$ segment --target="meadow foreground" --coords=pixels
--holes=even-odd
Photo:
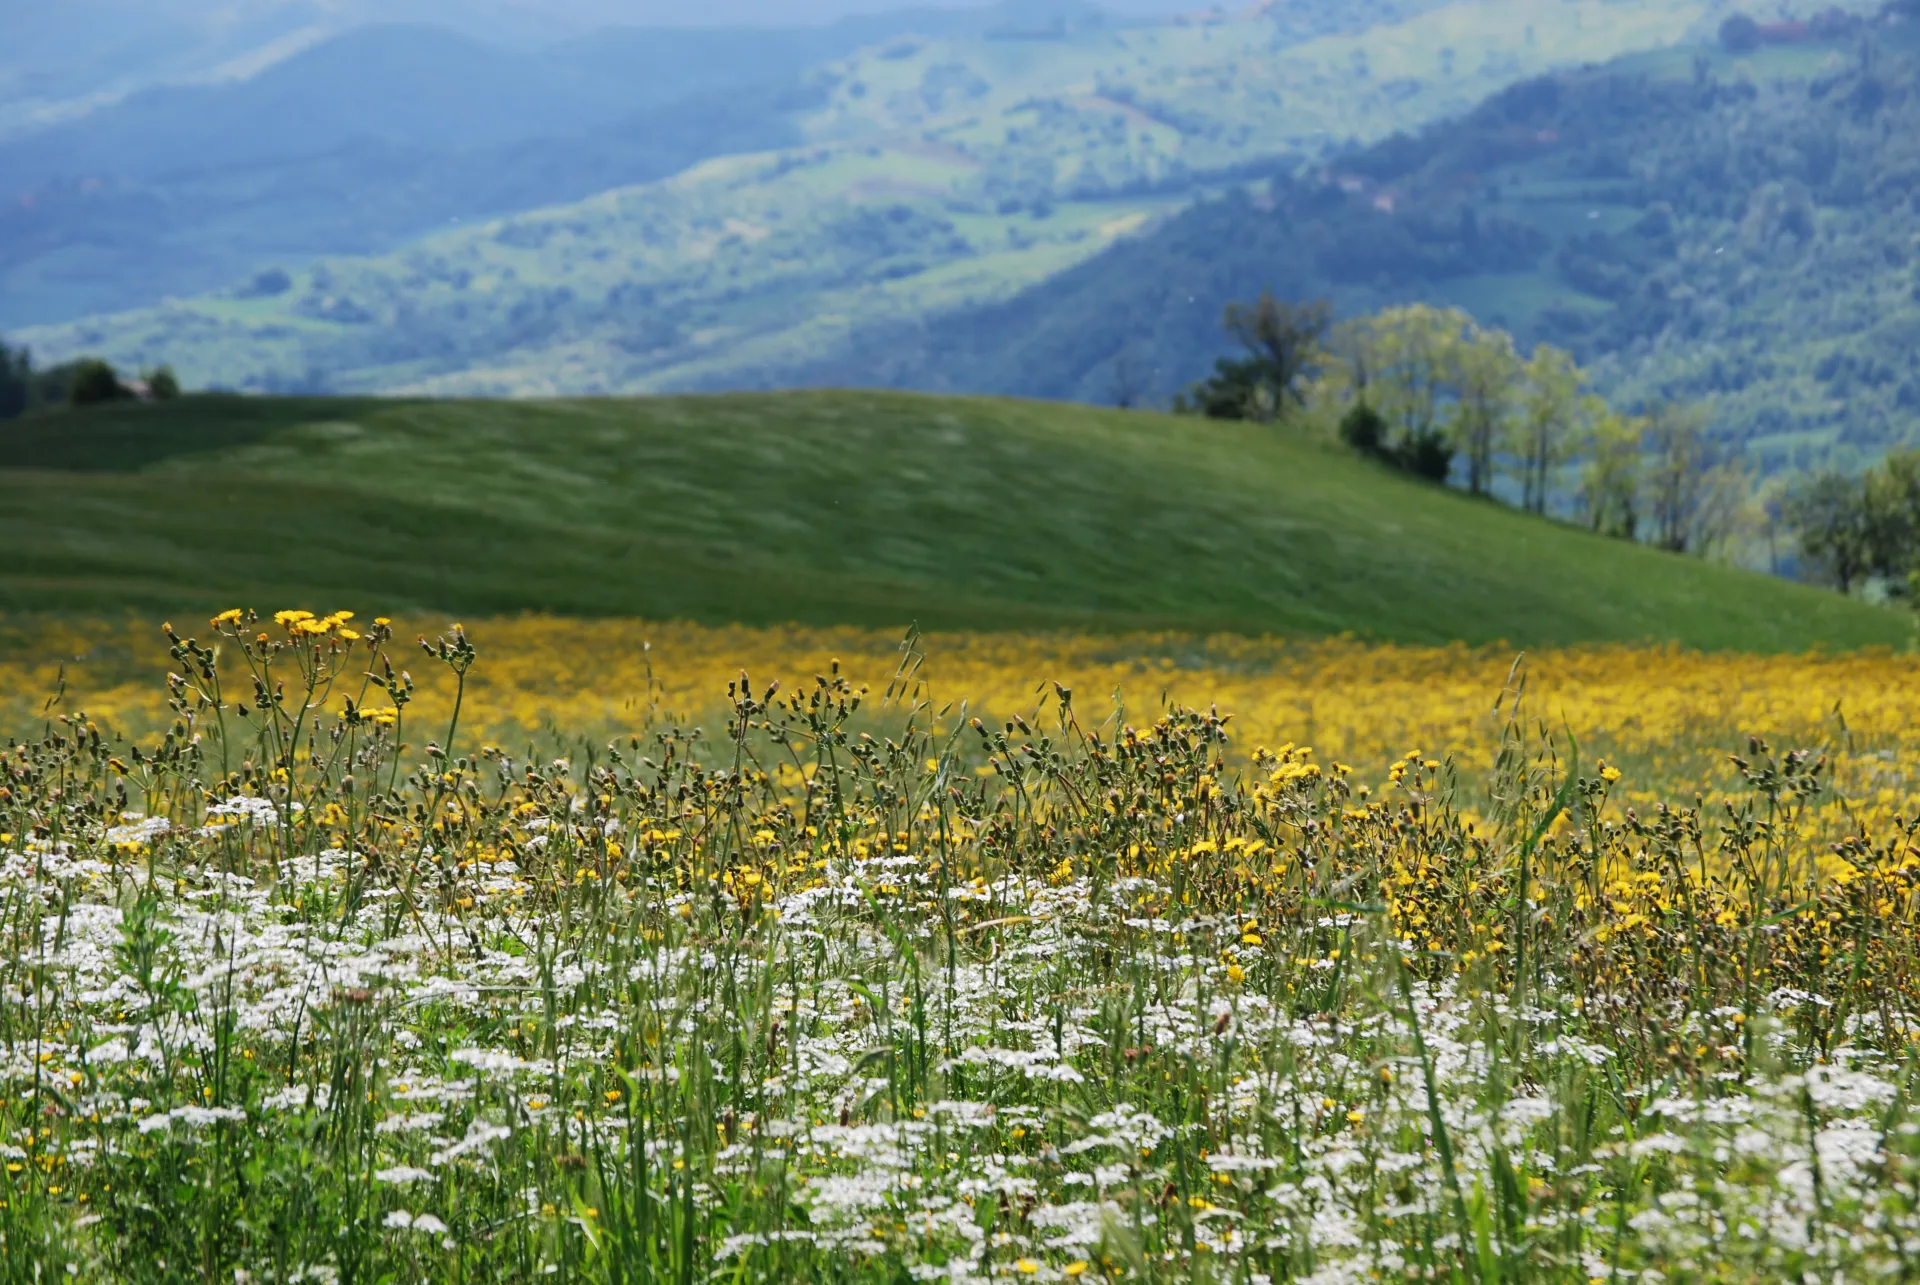
[[[172,640],[164,711],[109,683],[6,717],[18,734],[0,765],[0,1038],[7,1151],[0,1270],[10,1280],[711,1280],[1736,1280],[1905,1276],[1920,1227],[1909,1052],[1916,1002],[1911,660],[1887,654],[1793,660],[1606,648],[1504,662],[1488,652],[1162,640],[1160,661],[1108,639],[918,641],[889,656],[871,636],[659,630],[720,700],[699,703],[628,627],[506,621],[499,680],[462,629],[400,648],[388,621],[233,614]],[[718,677],[739,656],[786,677]],[[1377,753],[1388,736],[1458,736]],[[11,690],[48,674],[16,665]]]

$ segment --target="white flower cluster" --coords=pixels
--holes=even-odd
[[[645,933],[599,921],[553,922],[484,870],[460,887],[381,885],[406,866],[330,851],[287,862],[271,886],[201,868],[162,886],[164,935],[139,942],[125,909],[140,890],[97,872],[49,874],[50,853],[6,867],[3,892],[34,904],[53,878],[68,878],[29,992],[5,997],[26,1014],[59,1000],[61,1023],[20,1023],[0,1054],[5,1091],[105,1122],[91,1156],[130,1146],[113,1127],[182,1147],[219,1145],[222,1129],[274,1133],[346,1111],[366,1111],[370,1186],[386,1231],[456,1243],[464,1200],[527,1170],[529,1148],[552,1149],[551,1186],[515,1189],[532,1217],[570,1218],[600,1235],[578,1204],[577,1173],[646,1174],[648,1202],[730,1219],[725,1190],[741,1183],[782,1186],[784,1201],[755,1226],[717,1222],[711,1251],[720,1264],[795,1263],[805,1253],[893,1261],[922,1281],[1093,1278],[1152,1243],[1164,1278],[1201,1274],[1202,1260],[1244,1263],[1235,1280],[1282,1273],[1317,1282],[1400,1278],[1477,1233],[1517,1264],[1579,1244],[1603,1277],[1622,1242],[1640,1274],[1724,1254],[1753,1280],[1811,1264],[1878,1272],[1920,1235],[1889,1167],[1899,1068],[1843,1046],[1766,1070],[1631,1088],[1632,1116],[1573,1157],[1568,1133],[1620,1074],[1611,1030],[1539,995],[1525,1007],[1446,984],[1341,991],[1330,969],[1284,995],[1239,980],[1259,956],[1236,920],[1181,915],[1177,888],[1150,880],[983,881],[940,890],[928,863],[897,857],[835,864],[821,885],[774,902],[759,927],[730,939],[673,935],[690,903],[663,892]],[[280,1079],[242,1104],[211,1099],[213,1081],[184,1071],[272,1049]],[[207,810],[215,826],[278,823],[270,803],[239,797]],[[169,835],[165,820],[134,818],[102,832],[110,847]],[[358,1041],[354,1058],[301,1057],[316,1033]],[[1506,1191],[1509,1220],[1462,1226],[1460,1213]],[[703,1153],[693,1123],[696,1102],[715,1139]],[[1335,936],[1360,931],[1345,918],[1318,927]],[[1819,1000],[1776,995],[1783,1011]],[[961,912],[973,928],[942,936]]]

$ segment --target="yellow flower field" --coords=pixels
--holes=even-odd
[[[1901,1273],[1920,1238],[1920,1137],[1911,1067],[1920,1024],[1920,819],[1913,816],[1915,662],[1901,654],[1767,659],[1614,648],[1536,654],[1231,639],[888,635],[527,619],[435,626],[294,610],[166,628],[15,619],[0,638],[9,742],[0,764],[0,1279],[518,1282],[694,1280],[1260,1282],[1886,1279]]]
[[[521,617],[463,622],[482,652],[470,684],[465,722],[476,738],[519,749],[529,742],[574,745],[721,717],[728,683],[743,673],[792,686],[839,663],[850,678],[871,688],[870,715],[904,666],[912,675],[909,694],[953,714],[1033,715],[1059,684],[1073,691],[1081,716],[1150,723],[1167,705],[1214,708],[1231,717],[1236,750],[1303,744],[1373,780],[1409,751],[1453,761],[1465,778],[1488,770],[1520,689],[1526,728],[1625,771],[1620,798],[1629,805],[1717,792],[1731,784],[1727,757],[1758,735],[1780,748],[1812,748],[1832,756],[1835,800],[1869,822],[1900,812],[1920,793],[1920,656],[1882,652],[1804,656],[1705,655],[1667,648],[1597,647],[1523,654],[1504,648],[1375,646],[1349,640],[1297,641],[1237,637],[943,634],[906,641],[898,634],[852,629],[706,627],[683,623]],[[19,620],[0,624],[0,726],[13,733],[29,728],[63,680],[66,710],[82,710],[103,726],[145,730],[164,723],[165,644],[156,623]],[[420,663],[416,712],[428,727],[445,723],[453,687],[439,667]],[[396,621],[399,638],[439,634],[447,621]]]

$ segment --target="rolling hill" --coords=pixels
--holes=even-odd
[[[1913,629],[1902,615],[1833,594],[1598,537],[1405,479],[1318,441],[1268,428],[1038,403],[821,392],[650,400],[488,403],[199,397],[168,405],[41,415],[0,425],[0,609],[182,612],[299,601],[469,613],[529,611],[741,622],[1266,632],[1432,642],[1506,640],[1520,645],[1649,639],[1751,651],[1902,643]]]
[[[287,265],[287,289],[268,296],[247,288],[24,333],[50,359],[93,349],[127,365],[170,360],[191,383],[258,390],[533,395],[747,385],[831,354],[861,354],[873,325],[917,326],[946,312],[1002,301],[1085,260],[1192,201],[1304,157],[1412,128],[1544,69],[1697,37],[1728,6],[1721,0],[1375,0],[1367,5],[1267,5],[1172,23],[989,32],[976,37],[900,37],[814,69],[803,78],[804,104],[783,118],[799,145],[711,160],[674,177],[427,238],[389,255]]]
[[[1004,303],[859,336],[849,348],[885,356],[878,362],[837,354],[765,375],[769,383],[874,383],[931,390],[984,388],[1030,396],[1109,399],[1123,364],[1145,392],[1165,398],[1205,371],[1228,342],[1219,325],[1224,304],[1269,289],[1293,297],[1331,296],[1349,314],[1411,300],[1462,306],[1481,319],[1576,351],[1614,401],[1629,406],[1673,399],[1714,403],[1720,431],[1768,472],[1858,461],[1920,438],[1920,20],[1810,29],[1805,39],[1735,54],[1714,45],[1642,55],[1520,83],[1468,114],[1200,206]]]
[[[915,30],[984,31],[993,14],[904,11],[805,29],[612,29],[549,44],[504,49],[448,28],[392,23],[359,25],[301,48],[246,77],[152,87],[0,141],[0,326],[55,322],[223,288],[272,269],[332,254],[381,254],[422,235],[669,176],[716,155],[777,149],[802,142],[794,114],[815,99],[799,82],[805,69]]]

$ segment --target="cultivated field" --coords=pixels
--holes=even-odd
[[[1538,653],[1182,637],[889,635],[518,619],[420,631],[362,618],[230,615],[162,637],[151,626],[15,620],[5,641],[4,722],[20,737],[0,763],[6,1158],[0,1269],[9,1279],[450,1281],[595,1280],[1834,1280],[1909,1271],[1920,1163],[1906,1062],[1916,1010],[1913,702],[1920,664],[1888,652],[1793,659],[1615,647]]]

